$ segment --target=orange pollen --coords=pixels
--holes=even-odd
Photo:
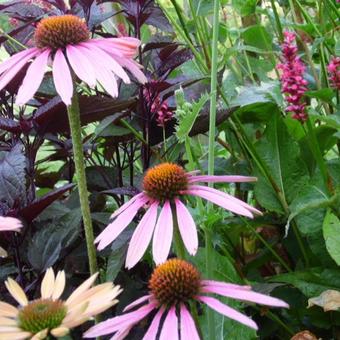
[[[53,16],[43,19],[39,22],[35,31],[34,38],[37,48],[51,48],[52,50],[56,50],[60,48],[64,48],[68,45],[76,44],[87,41],[90,37],[90,33],[86,24],[84,20],[76,16],[72,15],[64,15],[60,16]]]
[[[171,199],[179,195],[181,191],[186,190],[188,186],[188,177],[184,169],[180,166],[176,164],[172,163],[163,163],[159,165],[149,169],[146,173],[143,180],[143,189],[149,197],[162,201],[166,200]]]
[[[180,259],[174,258],[156,267],[149,281],[149,288],[159,304],[167,307],[174,306],[182,302],[185,303],[194,298],[199,293],[201,277],[199,272],[192,264]]]

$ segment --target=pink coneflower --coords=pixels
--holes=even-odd
[[[330,61],[330,62],[327,68],[328,70],[329,75],[331,83],[331,86],[336,89],[340,90],[340,57],[333,57]]]
[[[234,309],[222,303],[217,299],[205,294],[217,294],[226,297],[249,302],[253,302],[269,306],[289,308],[284,301],[252,291],[251,287],[209,280],[202,280],[199,271],[191,264],[181,259],[171,259],[157,267],[154,271],[149,282],[150,293],[138,299],[126,307],[124,311],[130,310],[144,303],[144,305],[133,311],[107,320],[91,328],[84,335],[85,339],[108,334],[116,333],[112,339],[124,339],[133,327],[153,311],[158,310],[142,340],[155,340],[159,332],[159,340],[172,339],[170,340],[187,339],[196,340],[200,338],[190,311],[190,301],[203,303],[223,315],[254,329],[259,329],[253,320]]]
[[[11,217],[6,217],[0,216],[0,231],[18,231],[21,227],[22,229],[22,225],[21,221],[15,218]]]
[[[116,77],[120,78],[126,83],[131,82],[123,67],[130,71],[142,84],[147,80],[140,70],[141,66],[133,60],[140,42],[139,40],[131,37],[99,39],[90,39],[90,33],[84,21],[78,17],[73,15],[52,16],[41,20],[36,29],[34,35],[35,47],[17,53],[0,65],[0,90],[4,88],[18,73],[26,64],[32,60],[28,68],[23,82],[18,91],[16,103],[22,105],[31,99],[41,84],[47,66],[51,66],[55,88],[65,104],[70,106],[73,93],[73,73],[80,79],[92,87],[98,82],[112,97],[118,96],[118,87]]]
[[[291,112],[293,113],[292,117],[302,122],[306,121],[308,117],[305,108],[305,103],[303,99],[303,95],[307,90],[307,82],[303,77],[306,67],[297,54],[298,49],[294,42],[296,38],[295,33],[286,31],[284,34],[284,42],[282,45],[282,55],[283,59],[281,64],[276,67],[282,71],[280,79],[281,80],[282,92],[285,94],[286,100],[289,104],[286,109],[287,112]]]
[[[190,195],[200,197],[212,202],[217,205],[234,213],[252,218],[254,213],[261,214],[258,210],[238,199],[224,192],[209,187],[195,184],[199,182],[251,182],[257,179],[253,177],[237,176],[201,176],[186,172],[181,166],[171,163],[163,163],[147,171],[143,180],[143,191],[119,208],[110,218],[115,218],[96,239],[94,243],[99,243],[98,249],[101,250],[111,243],[129,224],[141,208],[147,205],[147,210],[132,236],[126,257],[126,266],[131,269],[141,258],[145,252],[153,236],[153,258],[157,265],[167,260],[170,251],[173,234],[174,216],[176,212],[179,231],[186,248],[191,256],[196,253],[198,246],[198,239],[196,225],[190,213],[181,200],[186,195]],[[159,217],[157,210],[161,207]]]

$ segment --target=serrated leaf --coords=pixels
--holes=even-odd
[[[326,215],[323,224],[323,235],[325,240],[326,246],[327,249],[330,255],[339,266],[340,264],[340,246],[339,248],[340,242],[340,219],[329,210]]]
[[[211,95],[205,94],[203,95],[202,95],[198,102],[191,103],[193,104],[192,105],[191,109],[185,110],[185,113],[181,116],[177,116],[178,118],[178,124],[176,128],[176,135],[178,139],[180,142],[184,142],[185,139],[189,134],[200,112],[205,104],[209,99]]]

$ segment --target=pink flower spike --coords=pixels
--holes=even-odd
[[[73,82],[69,68],[63,53],[61,49],[58,49],[55,54],[54,58],[53,67],[53,78],[57,93],[58,93],[63,101],[67,106],[71,105],[71,99],[73,95]]]
[[[149,208],[139,223],[131,238],[127,253],[126,262],[125,266],[129,269],[133,267],[143,256],[150,242],[156,225],[157,215],[158,203],[153,203]]]
[[[195,255],[197,251],[198,247],[198,240],[197,229],[194,221],[190,213],[185,206],[180,200],[176,198],[175,201],[177,216],[179,230],[184,244],[190,255]]]
[[[48,49],[39,54],[31,64],[28,69],[25,77],[18,91],[16,99],[16,104],[23,105],[30,100],[38,89],[43,79],[48,62],[51,51]]]
[[[153,256],[154,260],[157,265],[165,262],[167,258],[170,251],[172,241],[173,233],[173,224],[171,208],[169,201],[166,201],[160,213],[155,229],[153,240]]]
[[[219,313],[226,316],[231,319],[235,320],[247,326],[256,330],[258,329],[258,328],[256,324],[253,320],[232,308],[222,303],[216,299],[211,297],[203,296],[199,296],[196,298],[200,301],[204,303]]]
[[[230,183],[255,182],[257,181],[257,177],[242,176],[213,176],[203,175],[199,175],[197,176],[193,176],[189,177],[189,182],[192,183],[198,182],[217,183]]]
[[[150,299],[151,295],[145,295],[131,303],[123,309],[123,312],[129,311],[130,310],[146,301]]]
[[[178,319],[176,315],[176,310],[173,306],[169,311],[164,321],[163,327],[160,336],[160,340],[170,340],[168,339],[175,340],[179,340],[178,333]]]
[[[251,291],[242,289],[238,289],[222,287],[218,287],[211,285],[209,286],[205,286],[202,290],[202,292],[219,294],[220,295],[227,297],[245,301],[252,302],[265,305],[277,307],[289,308],[289,305],[283,301],[279,299],[258,293]]]
[[[181,339],[186,340],[184,339],[196,340],[200,340],[200,338],[196,328],[195,323],[189,312],[183,303],[182,303],[180,307],[180,335]]]
[[[140,208],[147,202],[147,198],[141,198],[143,199],[136,200],[133,205],[128,208],[106,227],[106,229],[95,239],[95,243],[99,243],[98,246],[98,250],[102,250],[109,244],[114,241],[119,234],[129,225],[137,213]]]
[[[20,220],[17,219],[12,217],[6,217],[0,216],[0,231],[19,231],[23,226]]]
[[[160,323],[161,318],[164,313],[164,309],[162,308],[161,307],[153,319],[150,326],[149,327],[142,340],[156,340],[156,338],[158,331]]]

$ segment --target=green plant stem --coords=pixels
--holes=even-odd
[[[321,152],[318,141],[317,140],[314,129],[310,120],[310,118],[308,118],[306,122],[307,131],[306,136],[310,143],[310,147],[313,155],[319,168],[326,188],[329,190],[329,176],[328,171]]]
[[[174,233],[175,249],[177,257],[181,259],[185,259],[185,253],[186,255],[185,249],[179,230],[177,216],[176,210],[174,206],[172,206],[171,211],[172,209],[172,213],[174,224]]]
[[[276,24],[278,33],[279,35],[279,41],[282,42],[283,42],[284,39],[283,34],[282,23],[281,25],[280,17],[279,17],[275,3],[275,0],[270,0],[271,2],[272,9],[274,14]]]
[[[82,139],[81,132],[81,127],[79,106],[77,93],[75,92],[73,96],[71,105],[67,107],[68,116],[72,139],[74,160],[79,196],[85,234],[88,256],[89,267],[91,275],[97,272],[97,267],[96,250],[94,244],[94,236],[91,215],[89,203],[84,160]]]
[[[219,10],[220,0],[214,0],[213,29],[213,33],[211,51],[212,51],[211,64],[211,87],[210,91],[211,95],[210,104],[209,131],[208,160],[208,175],[214,175],[215,147],[216,116],[217,92],[217,83],[218,49],[219,20]],[[204,229],[205,235],[206,257],[206,272],[208,278],[212,278],[213,270],[213,264],[212,257],[213,249],[211,233],[211,228],[207,226]],[[208,308],[208,339],[215,339],[215,325],[213,312]]]
[[[246,220],[242,218],[242,219],[255,236],[257,238],[261,241],[264,245],[271,253],[277,260],[288,272],[292,272],[292,270],[286,262],[282,259],[268,242],[257,232],[256,231]]]

